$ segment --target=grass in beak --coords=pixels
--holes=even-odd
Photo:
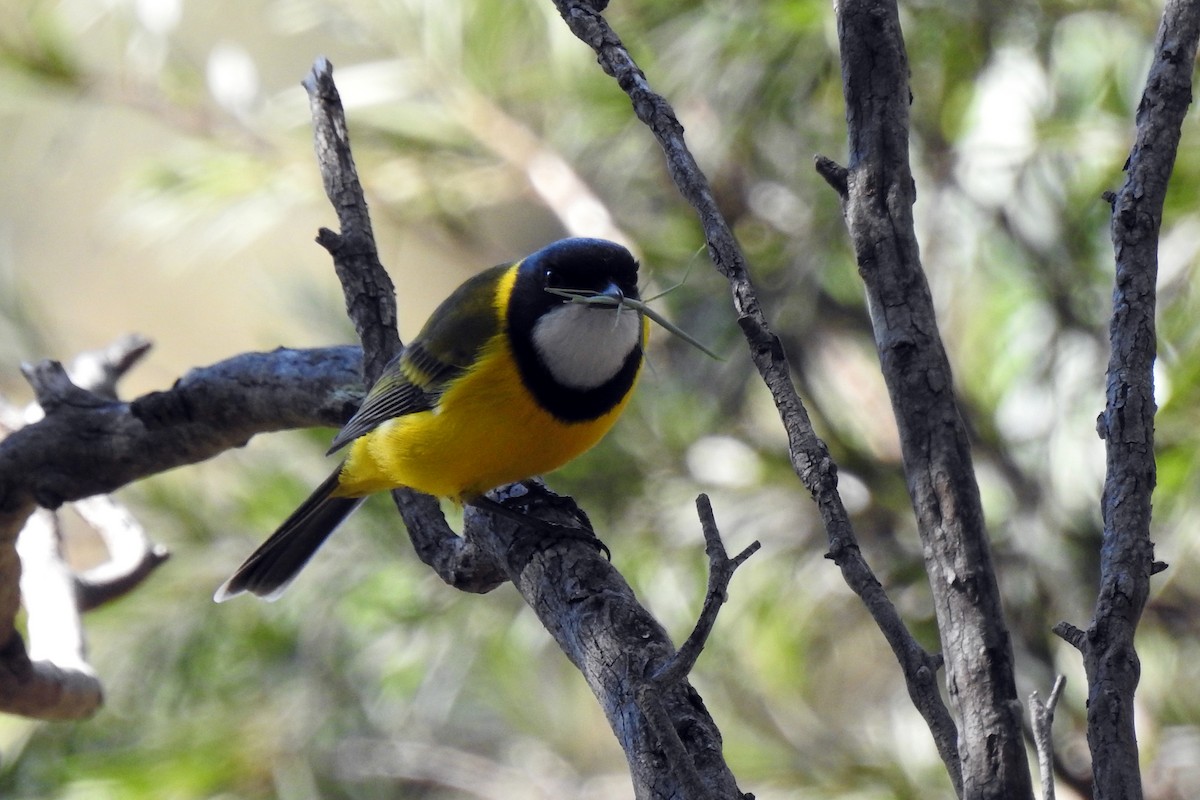
[[[546,287],[546,291],[574,303],[592,305],[626,308],[634,310],[644,315],[664,329],[683,340],[715,360],[724,361],[721,357],[641,301],[626,297],[617,298],[588,290],[569,290],[551,287]]]

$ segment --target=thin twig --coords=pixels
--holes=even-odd
[[[697,622],[688,638],[672,658],[653,675],[651,681],[660,686],[683,680],[691,672],[711,633],[721,606],[727,601],[729,584],[736,569],[761,548],[760,542],[754,541],[731,560],[721,539],[709,497],[701,493],[696,500],[697,511],[701,522],[709,564],[708,584],[705,599]]]
[[[638,705],[645,715],[663,749],[669,764],[689,797],[706,798],[710,796],[696,770],[693,757],[684,745],[661,700],[663,692],[687,678],[700,655],[711,633],[721,606],[726,602],[728,586],[736,569],[762,547],[757,540],[731,560],[728,555],[720,536],[709,498],[701,493],[696,501],[709,560],[709,574],[705,600],[696,624],[685,642],[649,679],[639,686],[636,694]]]
[[[1054,769],[1054,752],[1052,736],[1052,728],[1055,709],[1066,681],[1065,675],[1058,675],[1048,701],[1043,704],[1037,691],[1030,692],[1030,704],[1031,726],[1037,754],[1041,780],[1043,800],[1055,800]]]
[[[127,594],[138,586],[171,556],[166,546],[152,542],[144,528],[128,508],[109,495],[97,495],[74,502],[73,508],[103,540],[108,557],[105,562],[75,575],[75,592],[77,605],[81,612],[87,612]]]

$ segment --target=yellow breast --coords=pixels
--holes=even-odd
[[[613,425],[628,401],[629,393],[609,412],[595,420],[564,424],[543,410],[522,383],[505,335],[499,334],[485,347],[477,366],[453,383],[435,410],[406,415],[387,422],[354,442],[341,476],[338,494],[354,496],[406,486],[434,495],[462,501],[496,487],[556,469],[595,445]]]

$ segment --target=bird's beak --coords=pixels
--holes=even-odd
[[[616,301],[616,308],[621,309],[624,298],[624,292],[619,288],[615,282],[611,282],[597,294],[600,296],[611,298]],[[608,306],[597,304],[595,308],[608,308]]]

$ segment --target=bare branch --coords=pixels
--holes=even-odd
[[[696,501],[710,564],[707,590],[701,613],[693,630],[682,647],[647,680],[641,682],[636,691],[637,702],[665,753],[666,759],[687,797],[707,798],[712,796],[696,769],[692,759],[661,699],[663,693],[687,678],[699,657],[715,624],[720,607],[726,602],[728,586],[735,570],[761,547],[757,540],[732,559],[728,557],[717,526],[709,498],[701,493]]]
[[[80,574],[75,574],[75,592],[79,612],[86,612],[125,595],[134,589],[169,558],[169,552],[165,546],[150,541],[143,527],[128,509],[109,495],[99,495],[77,501],[72,506],[102,539],[109,557],[107,561]]]
[[[360,355],[356,347],[309,349],[243,354],[208,367],[192,370],[167,391],[151,393],[129,403],[110,401],[72,385],[54,362],[45,362],[33,371],[53,409],[44,420],[16,431],[0,444],[0,522],[8,515],[28,514],[34,504],[56,509],[63,503],[112,491],[128,483],[178,466],[200,462],[246,442],[257,433],[307,427],[341,425],[357,405],[363,393],[358,373]],[[0,541],[17,532],[0,524]]]
[[[328,198],[339,216],[340,234],[322,228],[317,239],[330,253],[346,299],[347,310],[364,347],[363,375],[366,386],[372,385],[402,348],[396,325],[397,318],[394,286],[378,257],[364,193],[353,160],[344,110],[333,77],[333,66],[326,58],[318,58],[303,83],[310,100],[316,157]],[[450,585],[469,591],[489,591],[503,581],[503,571],[490,557],[467,544],[450,529],[435,498],[404,488],[391,492],[419,557]]]
[[[547,539],[544,534],[467,505],[465,537],[486,550],[503,555],[503,565],[511,581],[591,687],[626,754],[637,797],[742,797],[722,756],[720,732],[686,680],[658,686],[648,699],[640,690],[650,676],[660,672],[676,653],[663,627],[639,603],[625,580],[594,546],[574,538]],[[534,518],[562,525],[577,526],[586,518],[570,498],[561,497],[530,481],[493,491],[490,497]],[[659,730],[677,732],[660,736]],[[661,769],[666,758],[671,768]]]
[[[1066,642],[1082,652],[1086,650],[1087,645],[1086,641],[1087,633],[1069,623],[1062,621],[1053,626],[1052,631]]]
[[[85,716],[100,703],[100,686],[83,656],[83,636],[77,613],[131,589],[167,556],[149,542],[133,518],[104,494],[130,482],[177,466],[201,461],[245,442],[257,432],[342,423],[357,404],[362,391],[358,376],[359,352],[354,348],[246,354],[186,374],[170,391],[153,393],[127,404],[115,400],[115,382],[146,350],[148,343],[137,337],[127,337],[104,349],[81,355],[73,364],[85,386],[75,384],[59,363],[48,361],[24,369],[47,413],[42,419],[12,432],[0,444],[0,643],[0,710],[36,717],[61,718]],[[62,560],[56,536],[58,521],[51,511],[34,511],[37,505],[50,510],[77,500],[84,518],[96,526],[110,548],[114,562],[76,577]],[[23,596],[30,623],[31,653],[55,659],[32,661],[13,624]],[[41,416],[28,410],[24,415],[5,413],[5,418]]]
[[[837,470],[823,441],[816,435],[803,403],[795,389],[782,345],[767,323],[742,252],[715,201],[709,183],[686,146],[682,129],[668,101],[651,89],[644,75],[593,4],[574,0],[555,0],[556,7],[575,35],[594,49],[600,65],[630,97],[636,115],[653,133],[664,151],[668,170],[682,196],[694,207],[703,227],[712,261],[729,282],[739,323],[750,348],[751,357],[773,399],[789,439],[789,453],[794,470],[816,501],[830,544],[830,557],[837,563],[851,588],[863,599],[901,665],[910,697],[928,725],[957,793],[962,794],[956,728],[938,692],[935,673],[942,661],[924,650],[908,630],[859,551],[856,537],[837,489]],[[828,161],[827,180],[832,175],[834,185],[845,178],[845,170]]]
[[[348,128],[341,102],[333,77],[333,65],[323,57],[318,59],[302,83],[308,93],[314,128],[314,148],[326,193],[339,218],[340,233],[321,228],[317,240],[331,255],[344,291],[347,310],[364,348],[364,383],[369,386],[378,378],[385,366],[402,349],[397,330],[397,315],[394,285],[379,259],[365,197],[350,150]]]
[[[1047,703],[1042,702],[1036,690],[1031,693],[1030,704],[1031,726],[1037,754],[1041,780],[1043,800],[1055,800],[1054,771],[1054,751],[1052,737],[1052,728],[1055,709],[1066,681],[1065,675],[1058,675]]]
[[[762,547],[757,540],[732,559],[728,556],[718,530],[710,501],[707,495],[702,494],[697,497],[696,503],[706,544],[706,553],[709,559],[709,571],[707,591],[699,618],[691,634],[671,660],[652,676],[652,680],[656,685],[663,686],[682,680],[689,674],[705,645],[716,621],[720,608],[728,598],[727,589],[736,569]]]
[[[55,361],[45,360],[34,364],[22,364],[21,371],[34,391],[37,403],[45,414],[51,414],[64,407],[71,407],[83,409],[100,407],[112,401],[75,384],[61,363]]]
[[[174,467],[201,461],[244,443],[256,433],[303,427],[342,424],[362,396],[358,375],[359,355],[357,348],[344,347],[307,351],[278,350],[267,354],[244,354],[209,367],[190,371],[168,392],[153,393],[130,403],[107,401],[78,387],[66,387],[61,369],[48,364],[33,371],[46,377],[42,393],[48,396],[55,410],[40,421],[12,433],[0,443],[0,641],[8,641],[19,601],[16,588],[20,569],[14,547],[16,537],[37,504],[52,510],[68,502],[112,491],[131,482]],[[51,384],[59,387],[49,395]]]
[[[1105,412],[1097,420],[1097,430],[1106,445],[1106,476],[1102,499],[1104,525],[1099,593],[1092,623],[1086,635],[1073,635],[1070,640],[1081,649],[1088,682],[1088,737],[1098,799],[1140,800],[1142,792],[1135,727],[1134,698],[1141,667],[1134,645],[1134,635],[1149,592],[1150,576],[1161,568],[1154,560],[1150,536],[1152,491],[1155,485],[1153,367],[1156,351],[1155,318],[1158,244],[1164,198],[1179,144],[1181,126],[1191,101],[1192,77],[1200,34],[1200,6],[1193,2],[1167,0],[1155,44],[1154,56],[1136,117],[1137,135],[1126,166],[1126,181],[1113,197],[1112,233],[1116,262]],[[1069,634],[1077,629],[1060,625]]]
[[[132,591],[169,557],[167,549],[150,541],[144,529],[126,507],[108,495],[95,495],[75,502],[73,508],[103,540],[109,559],[84,573],[74,575],[76,605],[80,613],[86,612]],[[95,394],[110,400],[117,400],[117,382],[148,353],[152,345],[150,340],[138,334],[130,334],[119,338],[103,348],[82,353],[74,358],[67,370],[72,383]]]
[[[679,796],[701,800],[712,800],[714,796],[705,785],[671,716],[668,712],[655,682],[644,682],[637,686],[635,697],[637,707],[645,717],[670,771],[681,789]]]
[[[5,641],[0,669],[0,707],[4,710],[47,719],[83,718],[96,711],[102,700],[101,684],[87,660],[77,577],[64,558],[58,513],[41,508],[29,515],[29,504],[22,504],[7,520],[5,535],[16,534],[15,548],[11,538],[0,545],[0,570],[14,578],[4,595],[3,617]],[[52,410],[74,404],[86,408],[104,404],[95,391],[115,401],[117,380],[148,351],[151,343],[139,336],[127,336],[100,350],[82,353],[73,360],[71,370],[79,386],[54,361],[23,368],[40,400]],[[0,433],[2,439],[25,425],[44,418],[45,410],[40,403],[31,404],[22,413],[0,400],[0,410],[6,422]],[[13,624],[18,602],[25,607],[29,651]],[[154,567],[154,563],[137,576],[138,581]]]
[[[28,658],[28,679],[5,689],[22,695],[28,691],[31,696],[11,697],[14,703],[3,710],[46,719],[85,718],[98,708],[102,700],[101,684],[85,656],[86,647],[81,618],[76,601],[74,576],[63,558],[61,550],[61,532],[56,514],[40,508],[32,515],[16,543],[22,569],[20,588],[27,619],[28,651],[5,649],[11,657],[3,666],[10,675],[25,667],[20,662]],[[14,632],[8,641],[11,647],[22,639]]]
[[[814,160],[814,167],[817,172],[835,191],[844,202],[848,199],[848,170],[831,159],[822,155],[815,155]]]
[[[836,5],[850,154],[845,193],[840,192],[841,170],[824,169],[843,198],[843,209],[868,297],[877,349],[899,428],[905,471],[922,541],[946,661],[949,696],[963,723],[959,738],[964,796],[975,798],[1032,798],[1032,786],[1023,742],[1010,639],[1004,619],[965,427],[956,404],[950,367],[938,331],[931,297],[920,262],[912,215],[915,192],[908,162],[908,67],[896,5],[893,0],[847,0]]]

